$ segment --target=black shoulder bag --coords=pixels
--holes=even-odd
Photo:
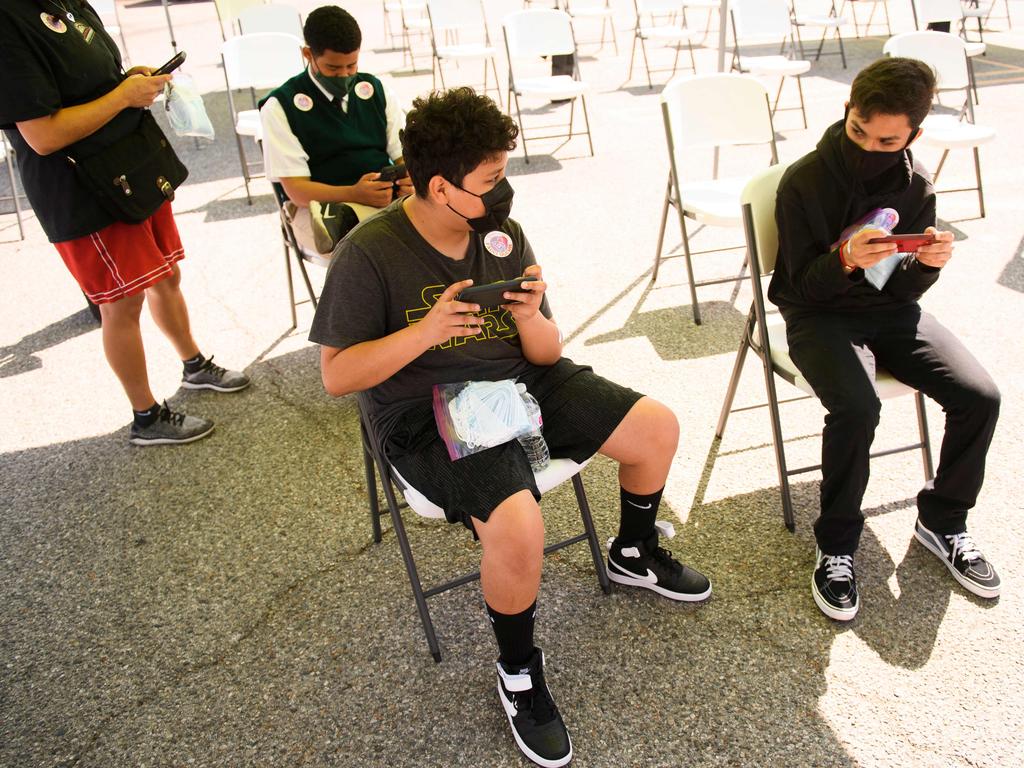
[[[175,189],[188,177],[188,170],[181,162],[149,110],[143,108],[137,128],[108,147],[88,157],[67,157],[81,182],[96,195],[97,202],[117,220],[132,223],[142,222],[154,213],[165,201],[174,200]]]

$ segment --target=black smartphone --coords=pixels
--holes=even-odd
[[[470,286],[459,293],[456,297],[457,301],[477,304],[483,309],[489,309],[496,308],[504,304],[517,303],[503,297],[505,292],[521,292],[521,285],[525,282],[535,281],[539,278],[533,276],[523,276],[515,279],[480,285]]]
[[[394,182],[401,178],[403,178],[408,175],[404,164],[386,166],[380,170],[380,173],[378,181],[387,182]]]
[[[170,74],[178,68],[179,68],[186,58],[186,54],[185,51],[180,51],[164,64],[156,70],[152,71],[151,75],[153,76]]]

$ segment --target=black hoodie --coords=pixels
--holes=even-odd
[[[851,312],[900,307],[915,302],[937,280],[940,270],[920,264],[912,255],[906,255],[880,292],[865,277],[864,270],[856,269],[847,276],[842,267],[835,243],[844,229],[876,208],[892,207],[900,214],[894,233],[916,233],[936,224],[935,193],[928,173],[913,157],[909,149],[903,150],[903,161],[870,182],[868,188],[847,171],[840,144],[845,130],[845,119],[827,128],[816,149],[788,167],[780,183],[776,204],[776,220],[779,232],[779,253],[768,296],[786,318],[825,311]]]

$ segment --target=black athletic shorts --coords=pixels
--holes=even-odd
[[[516,440],[452,461],[437,430],[431,405],[405,413],[387,441],[386,453],[401,475],[428,499],[443,509],[449,523],[461,522],[472,531],[471,517],[485,522],[494,508],[519,491],[528,489],[539,502],[540,494],[524,450]],[[520,379],[540,404],[543,417],[543,433],[552,458],[568,458],[580,464],[595,454],[611,435],[629,411],[644,395],[595,374],[592,369],[562,358],[559,362]]]

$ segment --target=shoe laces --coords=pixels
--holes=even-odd
[[[826,576],[829,581],[853,581],[853,558],[849,555],[839,555],[837,556],[824,556],[826,572]]]
[[[558,711],[545,683],[542,673],[531,674],[532,688],[528,691],[516,692],[512,693],[513,702],[518,712],[527,712],[537,725],[543,725],[555,719]]]
[[[976,560],[983,557],[969,533],[964,532],[959,534],[947,535],[945,537],[949,542],[952,548],[952,555],[954,560],[959,556],[971,564]]]
[[[226,369],[213,363],[213,356],[211,355],[203,364],[200,369],[207,371],[214,377],[218,379],[223,378],[226,373]]]
[[[170,409],[165,400],[161,408],[158,416],[159,420],[167,422],[177,427],[181,427],[185,418],[185,414],[183,413],[175,412]]]

